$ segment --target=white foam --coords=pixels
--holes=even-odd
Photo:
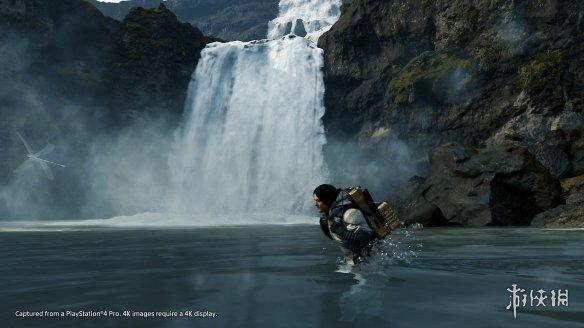
[[[27,221],[6,221],[0,222],[0,232],[20,232],[43,231],[66,231],[89,230],[96,228],[178,228],[226,227],[241,226],[263,225],[267,224],[274,225],[305,225],[303,224],[315,225],[316,221],[314,217],[299,215],[289,215],[262,213],[258,214],[246,214],[245,216],[225,215],[220,216],[216,215],[198,214],[186,216],[147,212],[129,216],[120,216],[107,219],[67,220]]]
[[[279,3],[279,16],[270,22],[268,26],[268,39],[275,39],[288,34],[296,34],[307,38],[316,42],[322,34],[330,29],[340,16],[341,0],[281,0]]]

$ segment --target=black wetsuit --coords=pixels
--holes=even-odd
[[[333,231],[342,241],[342,246],[347,249],[351,250],[353,253],[353,260],[356,262],[360,262],[365,256],[369,256],[371,248],[375,240],[372,231],[358,228],[351,231],[346,226],[343,220],[345,212],[350,209],[358,209],[342,193],[332,205],[328,215],[322,216],[319,221],[321,229],[326,236],[331,239],[334,239],[329,228],[329,222],[337,220],[337,222],[331,224]]]

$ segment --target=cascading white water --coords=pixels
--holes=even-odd
[[[315,42],[325,32],[337,21],[340,15],[340,10],[343,0],[281,0],[279,3],[279,17],[269,22],[268,35],[268,39],[274,39],[291,33],[296,35],[305,37]]]
[[[205,211],[227,213],[242,212],[252,213],[264,212],[299,213],[309,207],[312,187],[326,179],[322,148],[326,141],[322,124],[324,86],[322,72],[323,61],[322,52],[314,42],[339,17],[341,1],[281,0],[280,5],[280,16],[269,24],[268,40],[246,42],[212,43],[204,49],[188,90],[184,125],[178,135],[169,162],[174,185],[173,210],[184,211]],[[310,39],[293,35],[281,36],[290,32],[285,25],[300,18]]]

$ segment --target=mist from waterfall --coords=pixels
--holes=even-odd
[[[339,18],[341,1],[281,0],[280,5],[280,16],[269,23],[268,39],[248,42],[211,43],[204,49],[189,86],[183,125],[177,135],[169,161],[172,179],[172,210],[176,212],[249,213],[272,212],[290,214],[304,213],[311,205],[311,189],[327,179],[322,149],[326,141],[321,119],[324,114],[323,54],[314,41]],[[291,34],[301,24],[307,38]]]

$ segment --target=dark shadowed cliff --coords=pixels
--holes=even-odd
[[[109,106],[117,108],[130,118],[147,113],[154,115],[162,110],[172,112],[173,116],[177,118],[181,116],[190,77],[196,66],[202,50],[206,44],[218,40],[203,35],[198,29],[187,23],[182,23],[162,3],[159,7],[150,9],[133,8],[122,22],[123,30],[113,41],[113,48],[108,65],[108,84],[116,87],[111,89]]]

